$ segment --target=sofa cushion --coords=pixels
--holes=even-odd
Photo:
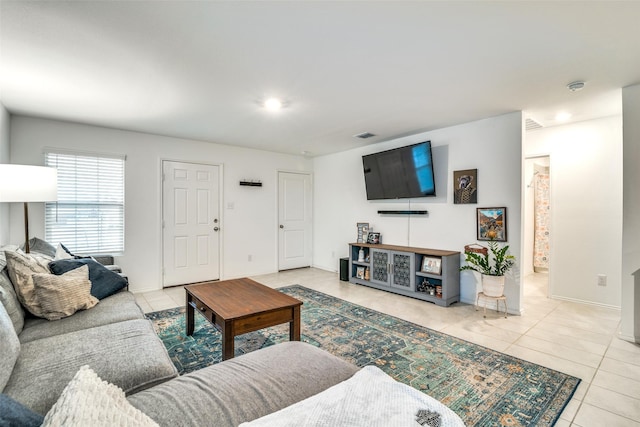
[[[0,426],[7,427],[40,427],[44,420],[43,416],[32,411],[22,405],[4,394],[0,394]]]
[[[22,344],[22,351],[3,392],[38,413],[45,414],[57,400],[64,388],[71,380],[81,366],[88,365],[103,379],[121,388],[127,393],[133,393],[177,376],[177,372],[164,346],[155,333],[150,320],[130,320],[41,339]]]
[[[128,397],[132,404],[161,425],[201,426],[214,424],[218,427],[235,427],[246,421],[250,421],[281,409],[318,393],[350,377],[358,371],[357,367],[325,351],[308,344],[294,341],[277,344],[193,372]]]
[[[89,275],[88,266],[85,265],[61,275],[47,274],[34,274],[33,276],[36,294],[42,309],[43,317],[49,320],[58,320],[62,318],[70,316],[79,310],[85,310],[94,307],[99,301],[90,294],[91,284],[89,280]]]
[[[7,266],[9,274],[19,300],[24,307],[35,316],[42,317],[42,310],[36,295],[32,275],[39,273],[50,273],[47,264],[49,262],[36,255],[25,254],[18,251],[14,252],[6,251]]]
[[[9,380],[16,361],[20,353],[20,342],[14,329],[10,318],[3,305],[0,303],[0,392],[4,389]]]
[[[122,291],[100,301],[96,306],[89,310],[76,312],[73,316],[67,317],[54,322],[41,318],[30,317],[25,319],[24,329],[19,336],[21,342],[24,343],[39,339],[109,324],[119,322],[144,318],[143,312],[137,304],[132,293],[126,291]]]
[[[72,380],[64,389],[61,396],[46,415],[42,427],[75,426],[115,426],[158,427],[156,423],[143,413],[134,407],[126,400],[124,392],[118,387],[100,379],[86,364],[77,372]]]
[[[114,294],[124,288],[128,285],[127,281],[117,273],[111,271],[91,258],[83,258],[79,259],[66,259],[53,261],[49,263],[49,268],[52,273],[60,275],[84,265],[88,265],[89,269],[89,279],[92,283],[91,290],[91,294],[100,300]]]
[[[24,325],[24,311],[18,299],[6,269],[2,269],[0,272],[0,301],[4,306],[11,319],[14,329],[18,335],[20,334]]]

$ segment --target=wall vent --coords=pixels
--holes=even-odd
[[[364,132],[359,134],[354,135],[354,137],[364,139],[370,138],[376,136],[375,134],[368,132]]]
[[[530,118],[526,118],[525,123],[525,127],[527,131],[532,130],[539,129],[543,127],[543,126],[534,120]]]

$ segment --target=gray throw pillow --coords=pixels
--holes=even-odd
[[[20,334],[24,325],[24,311],[18,299],[6,269],[2,269],[0,272],[0,301],[4,306],[12,322],[14,328],[17,334]]]
[[[14,329],[10,318],[3,305],[0,303],[0,390],[3,390],[8,382],[13,370],[16,361],[20,352],[20,342]]]
[[[56,251],[56,247],[49,243],[39,238],[36,237],[29,239],[30,253],[37,253],[42,254],[52,259],[55,257]],[[24,244],[22,248],[24,251]]]

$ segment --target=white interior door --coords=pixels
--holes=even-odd
[[[219,166],[167,161],[163,162],[163,287],[219,279],[219,240],[221,224],[219,218]]]
[[[279,270],[307,267],[311,265],[312,237],[312,199],[311,174],[279,172]]]

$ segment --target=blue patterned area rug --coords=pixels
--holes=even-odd
[[[304,302],[301,312],[302,326],[302,340],[325,350],[359,366],[376,365],[397,380],[407,384],[441,401],[457,413],[468,426],[550,426],[554,424],[579,384],[580,379],[381,313],[298,285],[278,289]],[[181,375],[221,361],[221,341],[219,332],[201,316],[196,314],[195,332],[192,337],[185,336],[185,308],[178,308],[147,314]],[[236,337],[235,356],[288,340],[288,323]]]

